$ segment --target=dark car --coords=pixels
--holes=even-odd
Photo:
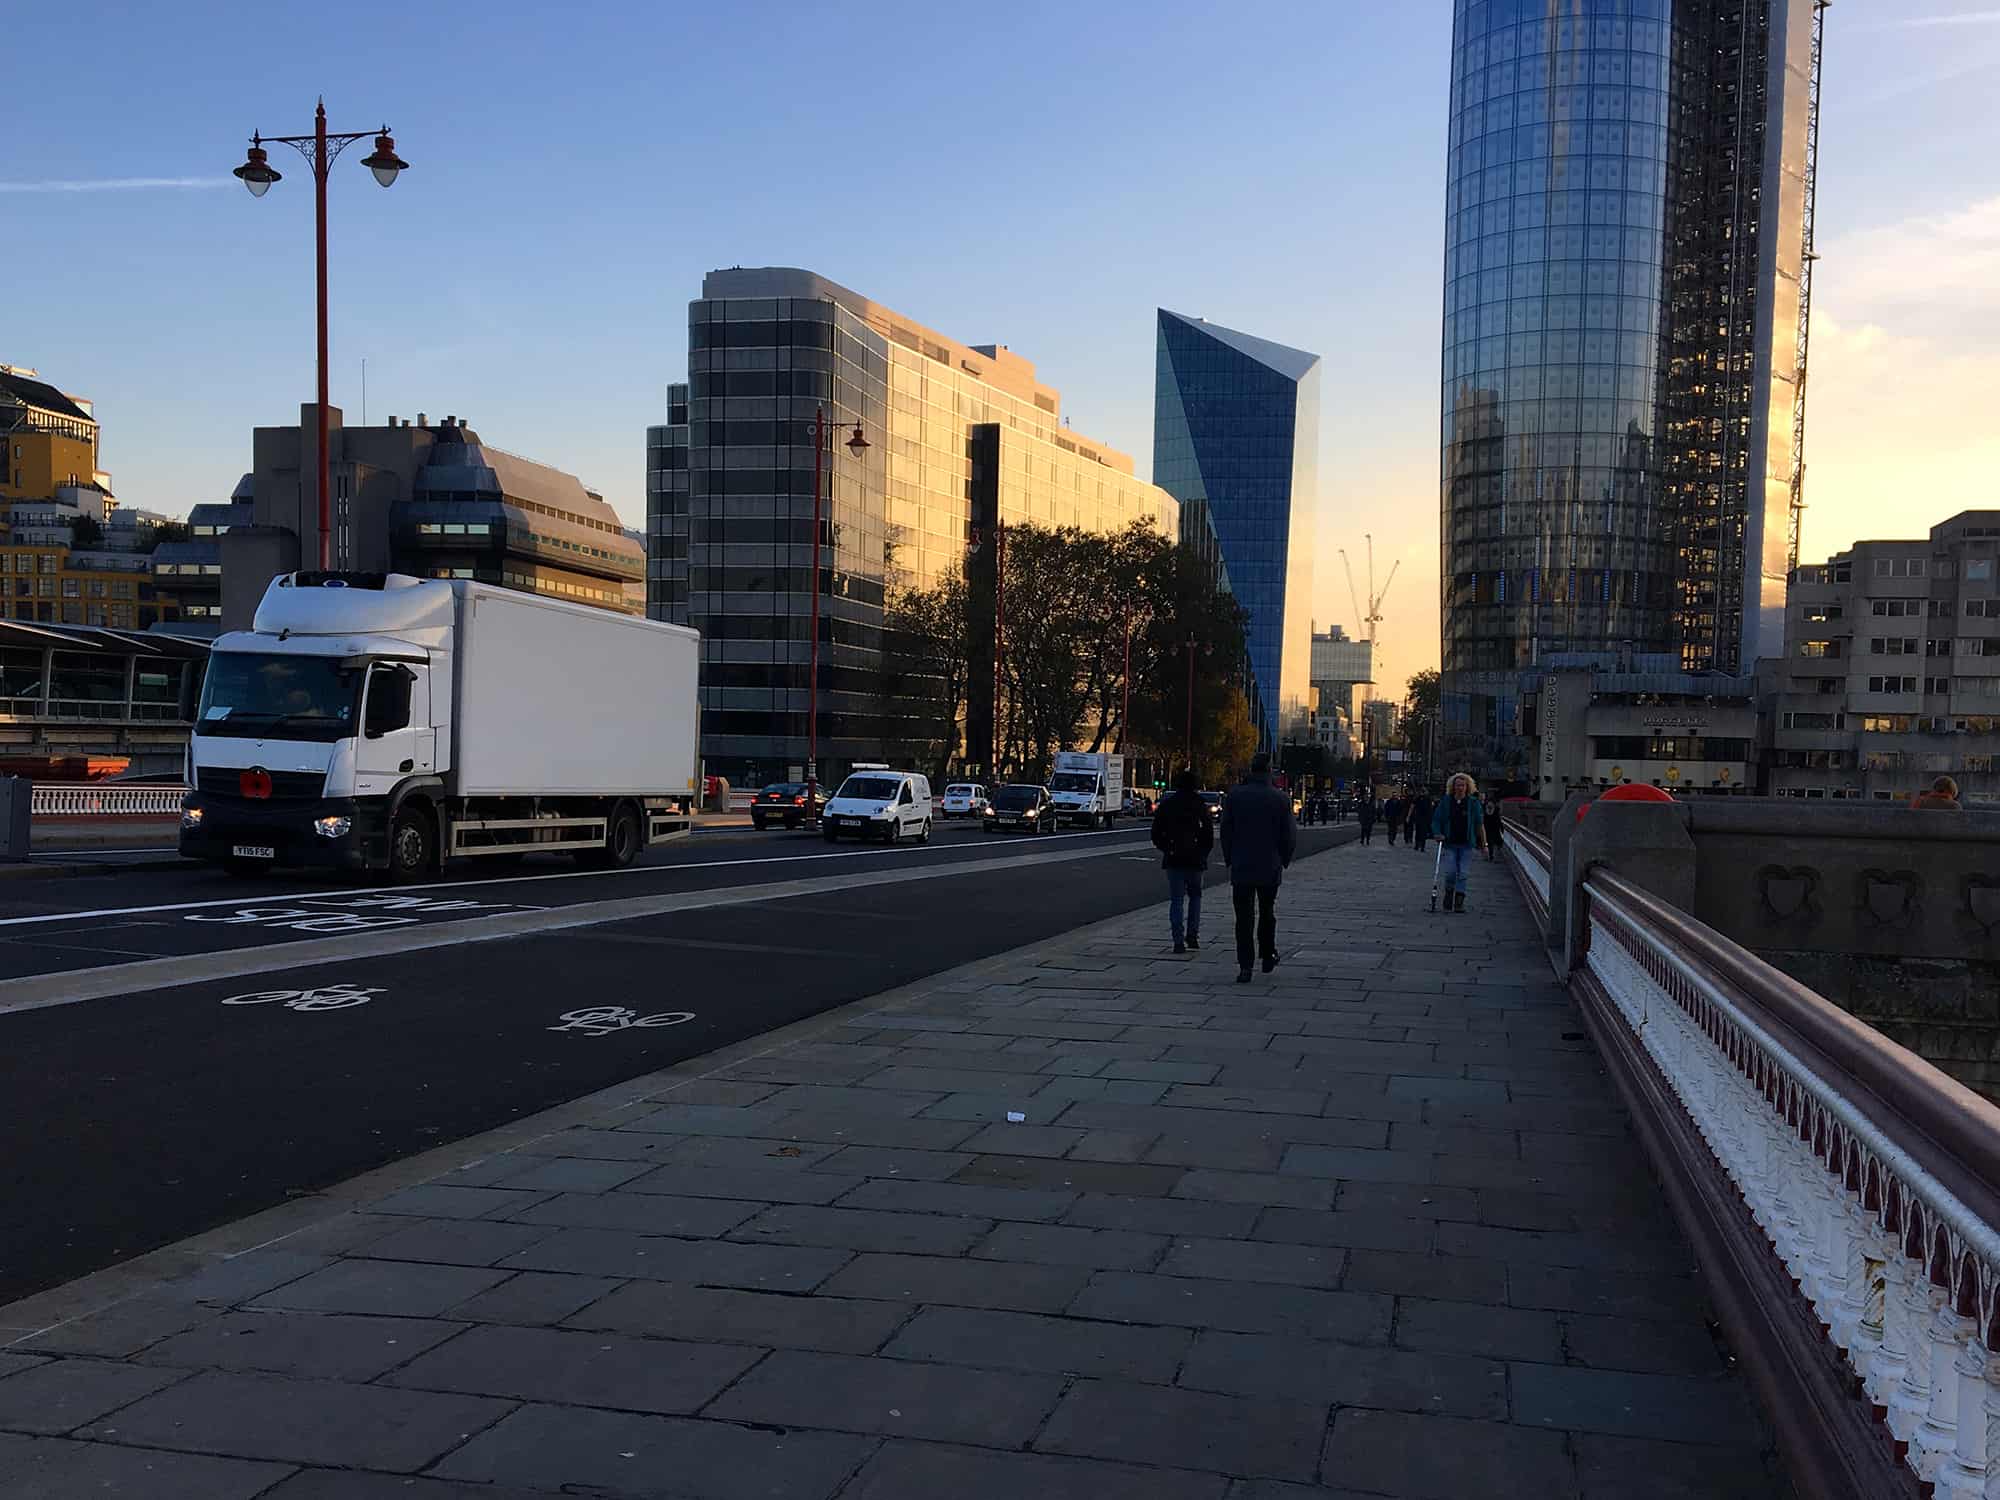
[[[1224,794],[1218,791],[1201,791],[1196,793],[1206,809],[1211,820],[1219,820],[1224,806]]]
[[[768,784],[751,801],[751,815],[753,826],[760,831],[780,820],[787,829],[799,829],[807,820],[807,784],[802,782]],[[816,789],[813,800],[815,816],[824,810],[827,799],[826,789],[822,785]]]
[[[982,821],[984,830],[988,835],[1002,831],[1046,834],[1055,832],[1057,820],[1052,799],[1046,788],[1038,785],[1019,784],[1003,786],[992,791]]]

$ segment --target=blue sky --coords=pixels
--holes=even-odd
[[[814,268],[967,342],[1007,342],[1062,391],[1074,426],[1150,461],[1154,307],[1165,305],[1323,354],[1317,615],[1353,624],[1336,550],[1373,530],[1381,570],[1402,559],[1385,626],[1388,679],[1435,661],[1438,310],[1449,3],[1229,4],[1110,0],[1085,5],[435,4],[353,10],[178,3],[24,8],[9,19],[10,57],[69,61],[13,72],[0,123],[0,219],[11,294],[0,356],[95,399],[120,500],[174,512],[226,493],[248,461],[250,428],[292,420],[312,386],[311,193],[303,161],[277,151],[286,180],[258,202],[229,179],[250,130],[304,132],[322,90],[335,130],[391,125],[412,171],[384,193],[351,154],[337,165],[332,204],[334,400],[358,420],[364,355],[370,415],[458,412],[494,442],[577,472],[636,525],[643,516],[643,432],[685,366],[685,304],[714,265],[793,264]],[[1850,0],[1831,12],[1821,195],[1822,270],[1807,553],[1843,546],[1888,511],[1911,534],[1959,507],[1962,484],[1993,502],[2000,195],[1988,106],[2000,59],[2000,11],[1978,5]],[[21,185],[157,178],[208,180],[201,186],[21,192]]]

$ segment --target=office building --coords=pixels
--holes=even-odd
[[[1792,481],[1799,465],[1801,295],[1810,195],[1808,132],[1816,102],[1813,5],[1807,0],[1678,0],[1672,5],[1600,0],[1555,7],[1456,1],[1454,19],[1446,213],[1442,381],[1443,708],[1448,754],[1509,763],[1522,754],[1520,682],[1565,654],[1673,655],[1680,671],[1738,679],[1780,648]]]
[[[0,504],[17,500],[46,500],[60,488],[97,485],[109,493],[109,477],[98,468],[99,428],[89,400],[64,393],[38,378],[37,370],[0,363]]]
[[[1387,749],[1395,744],[1400,725],[1400,715],[1397,703],[1386,699],[1369,699],[1361,705],[1362,740],[1365,753],[1379,762]]]
[[[1134,478],[1132,459],[1069,429],[1056,391],[1038,381],[1033,363],[1000,344],[964,345],[814,273],[787,267],[711,271],[689,309],[689,382],[669,387],[667,423],[648,429],[649,613],[702,631],[702,750],[711,770],[747,784],[799,777],[807,765],[816,413],[824,410],[827,438],[820,562],[819,772],[829,782],[854,760],[914,761],[931,737],[911,724],[893,689],[893,662],[884,640],[885,609],[905,590],[922,589],[963,570],[976,617],[961,736],[967,765],[991,767],[993,750],[993,565],[997,529],[1027,524],[1111,533],[1142,522],[1173,536],[1179,517],[1171,496]],[[847,441],[858,423],[867,446],[854,453]]]
[[[1781,796],[1905,800],[1940,775],[1952,775],[1970,799],[2000,799],[2000,510],[1966,511],[1932,528],[1926,540],[1860,542],[1824,563],[1799,567],[1788,595],[1784,657],[1771,665],[1772,794]]]
[[[1182,504],[1182,539],[1218,564],[1218,574],[1246,611],[1252,712],[1263,748],[1310,735],[1311,553],[1316,518],[1319,356],[1162,309],[1158,316],[1153,480]]]
[[[1311,637],[1310,680],[1318,717],[1334,716],[1346,732],[1353,732],[1354,714],[1353,692],[1357,686],[1372,685],[1372,642],[1347,638],[1341,626],[1335,624],[1325,633],[1314,632]]]
[[[1561,802],[1574,790],[1596,791],[1623,784],[1650,784],[1677,795],[1743,795],[1756,789],[1760,696],[1754,674],[1735,677],[1681,672],[1679,658],[1671,653],[1629,654],[1607,653],[1554,653],[1519,683],[1524,728],[1530,743],[1527,774],[1519,778],[1540,801]]]
[[[178,621],[171,627],[176,634],[194,637],[211,637],[220,632],[222,612],[222,536],[238,528],[246,530],[255,525],[254,474],[244,474],[227,502],[205,502],[190,508],[183,537],[159,540],[152,552],[155,581],[172,592],[179,605]]]
[[[336,569],[478,580],[623,612],[639,612],[627,586],[644,580],[644,550],[627,533],[610,505],[573,475],[493,447],[453,414],[434,426],[422,412],[414,422],[391,415],[383,426],[347,427],[337,409],[329,409],[331,565]],[[248,525],[237,519],[244,487],[232,498],[230,519],[218,529],[223,628],[247,628],[269,579],[278,573],[317,565],[319,542],[316,410],[308,403],[297,426],[258,428],[254,434]]]

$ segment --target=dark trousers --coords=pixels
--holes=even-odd
[[[1425,848],[1428,835],[1428,824],[1419,820],[1412,825],[1415,829],[1415,847],[1419,852]]]
[[[1258,956],[1274,957],[1276,942],[1275,900],[1278,892],[1278,885],[1254,885],[1232,884],[1232,894],[1235,917],[1237,953],[1240,968],[1250,970]],[[1255,940],[1253,948],[1253,919],[1255,930]]]

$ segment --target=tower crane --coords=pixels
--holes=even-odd
[[[1363,611],[1361,598],[1356,591],[1352,569],[1345,549],[1339,549],[1350,593],[1361,631],[1361,638],[1372,645],[1376,638],[1376,629],[1382,620],[1381,606],[1386,597],[1400,564],[1400,559],[1392,566],[1379,591],[1375,590],[1372,534],[1365,534],[1368,547],[1368,584],[1367,609]]]

